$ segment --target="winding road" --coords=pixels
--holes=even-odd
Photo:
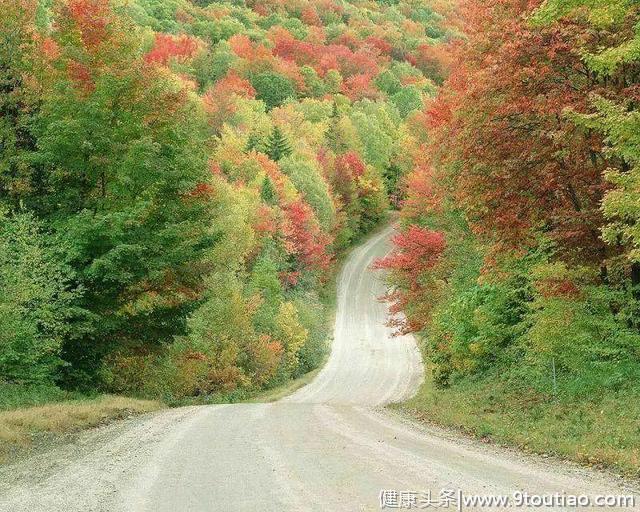
[[[412,396],[422,380],[423,371],[419,352],[412,337],[393,338],[386,325],[387,308],[376,299],[385,291],[378,272],[371,269],[371,263],[389,250],[390,227],[352,252],[340,275],[335,333],[330,359],[314,381],[287,398],[275,403],[191,407],[169,410],[121,422],[86,433],[77,441],[0,471],[0,511],[56,512],[89,511],[163,512],[380,511],[381,490],[414,491],[420,494],[383,494],[392,508],[396,499],[404,499],[406,508],[426,507],[427,490],[436,501],[442,489],[460,490],[466,495],[511,495],[518,490],[536,494],[629,494],[615,478],[555,461],[534,458],[483,444],[431,427],[420,426],[380,406]]]

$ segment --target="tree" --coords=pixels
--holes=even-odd
[[[178,37],[166,34],[158,33],[155,37],[154,45],[150,52],[145,55],[145,61],[149,63],[157,63],[167,65],[171,59],[181,60],[185,60],[194,56],[198,49],[198,42],[193,38],[185,34]]]
[[[402,84],[398,77],[390,70],[383,70],[375,79],[375,85],[382,91],[389,95],[392,95],[400,91],[402,87]]]
[[[290,155],[292,151],[288,140],[282,131],[278,126],[275,126],[265,144],[265,152],[271,160],[278,162],[283,158]]]
[[[271,180],[268,176],[265,176],[262,185],[260,193],[261,198],[264,203],[272,206],[277,204],[277,196],[276,191]]]
[[[274,247],[270,244],[262,252],[253,266],[250,276],[247,292],[251,294],[257,294],[261,300],[259,307],[253,316],[252,320],[256,330],[260,333],[272,336],[277,336],[277,331],[276,320],[279,308],[284,299],[284,292],[282,283],[280,278],[281,266],[277,260],[275,255],[272,255],[270,250]]]
[[[401,332],[419,331],[429,323],[431,310],[439,293],[440,284],[434,271],[435,267],[442,261],[446,245],[444,234],[414,225],[410,225],[406,231],[396,235],[393,240],[395,251],[376,263],[376,267],[390,271],[398,288],[389,292],[386,299],[392,303],[391,310],[393,314],[406,313],[406,319],[392,320],[394,324],[400,327]]]
[[[393,157],[394,145],[398,137],[398,128],[400,121],[397,110],[391,105],[381,102],[374,102],[366,100],[357,104],[351,115],[351,120],[357,132],[363,148],[362,155],[366,162],[380,170],[385,168]]]
[[[305,88],[305,96],[319,98],[326,94],[327,90],[325,83],[321,79],[315,69],[309,66],[301,66],[300,72],[304,80]]]
[[[46,193],[28,200],[37,202],[41,214],[59,234],[68,248],[68,259],[85,291],[82,305],[91,313],[95,327],[82,337],[66,340],[64,357],[74,363],[75,379],[91,380],[102,356],[120,343],[133,342],[161,343],[184,331],[184,317],[197,303],[207,271],[206,253],[216,240],[209,233],[210,175],[204,150],[207,128],[201,108],[180,82],[160,68],[143,62],[135,28],[109,11],[103,2],[79,0],[61,9],[53,36],[61,51],[52,61],[54,71],[42,83],[41,114],[35,129],[39,147],[33,158],[45,169]],[[88,70],[80,82],[70,71],[78,61]]]
[[[296,96],[296,91],[292,81],[279,73],[271,72],[264,72],[253,75],[250,79],[251,84],[255,90],[257,99],[264,101],[268,109],[272,109],[281,105],[287,100]]]
[[[5,381],[34,384],[52,383],[60,377],[59,371],[62,365],[61,350],[65,337],[78,335],[71,330],[71,321],[78,318],[81,313],[75,305],[80,297],[80,290],[73,287],[74,273],[64,262],[60,253],[55,247],[56,240],[44,233],[40,224],[32,215],[23,213],[9,217],[0,212],[0,369],[1,381]]]
[[[247,140],[246,149],[247,152],[256,151],[260,151],[262,144],[262,139],[259,134],[254,131],[252,131]]]
[[[332,184],[336,194],[340,196],[344,204],[348,205],[354,202],[357,198],[357,179],[364,175],[366,170],[366,166],[357,152],[353,151],[349,151],[336,157],[334,163],[334,170]]]
[[[328,185],[313,161],[309,161],[298,157],[287,157],[280,162],[283,173],[289,177],[299,192],[303,195],[306,202],[312,207],[317,218],[324,232],[330,233],[334,227],[336,214],[335,207]]]
[[[327,146],[337,154],[343,153],[349,149],[349,146],[344,133],[341,123],[341,117],[336,103],[334,100],[332,109],[332,113],[329,119],[329,125],[325,137],[327,144]]]
[[[295,372],[299,364],[298,354],[304,345],[308,337],[308,331],[299,323],[298,313],[294,304],[290,302],[283,302],[280,306],[276,320],[279,338],[282,342],[284,348],[285,362],[286,370],[291,373]]]
[[[404,87],[390,97],[391,100],[398,109],[402,118],[406,118],[410,113],[421,109],[423,105],[422,95],[416,87]]]
[[[29,153],[35,149],[36,141],[30,126],[37,115],[37,98],[31,94],[26,84],[32,75],[36,52],[55,51],[50,41],[44,42],[38,48],[35,30],[36,3],[31,1],[1,0],[0,4],[3,14],[0,18],[0,199],[11,201],[16,207],[25,195],[39,186],[38,173],[27,157]]]
[[[588,6],[588,21],[592,29],[602,34],[597,44],[586,45],[581,49],[586,64],[591,72],[602,78],[604,84],[591,99],[596,113],[574,111],[569,118],[584,130],[595,130],[606,136],[607,154],[614,156],[604,176],[611,188],[604,196],[602,207],[607,223],[603,228],[604,239],[612,247],[623,247],[631,266],[630,276],[634,286],[640,285],[640,239],[637,228],[640,217],[637,210],[638,198],[638,166],[640,155],[636,133],[639,125],[638,111],[632,90],[640,82],[634,70],[639,60],[636,50],[640,39],[634,27],[637,22],[637,6],[623,1],[586,3],[582,1],[570,2],[557,0],[548,2],[534,13],[533,19],[537,26],[548,27],[566,19],[582,20],[584,8]],[[613,38],[606,37],[611,32],[617,35]]]
[[[568,108],[585,114],[589,109],[589,93],[601,87],[596,75],[583,75],[581,57],[573,50],[585,41],[589,44],[600,44],[584,25],[574,24],[569,31],[559,25],[535,27],[525,19],[533,11],[522,3],[510,2],[469,3],[466,13],[472,38],[455,53],[449,87],[443,88],[442,100],[432,105],[428,115],[432,118],[433,148],[439,166],[455,169],[457,200],[466,210],[473,227],[495,240],[496,245],[507,245],[512,248],[535,246],[542,233],[553,239],[566,258],[590,256],[592,262],[604,261],[608,252],[599,235],[603,220],[599,206],[606,188],[603,173],[607,166],[607,157],[597,149],[602,147],[601,137],[578,127],[564,114]],[[495,69],[486,65],[489,58],[497,63]]]
[[[283,232],[287,246],[287,251],[294,259],[293,271],[322,271],[327,269],[330,263],[330,256],[326,253],[331,239],[322,232],[312,210],[304,200],[299,199],[283,206],[285,217],[283,228]]]

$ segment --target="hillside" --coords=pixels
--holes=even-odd
[[[177,0],[53,0],[3,0],[0,30],[0,98],[2,154],[0,158],[0,373],[5,391],[20,396],[19,388],[56,387],[87,392],[107,391],[176,401],[201,395],[230,400],[314,370],[326,356],[333,268],[342,253],[385,218],[389,205],[398,201],[398,183],[420,157],[420,113],[442,78],[436,47],[445,37],[439,11],[420,2],[311,1],[287,2],[216,2]]]

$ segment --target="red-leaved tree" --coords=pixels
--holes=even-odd
[[[422,329],[428,324],[432,305],[435,303],[433,295],[438,293],[439,283],[436,268],[443,260],[443,254],[446,248],[446,241],[443,233],[431,230],[415,225],[411,225],[404,231],[396,235],[393,239],[395,250],[389,255],[376,262],[375,268],[389,271],[392,275],[393,281],[396,287],[387,293],[384,299],[390,303],[390,311],[393,316],[403,312],[402,317],[395,317],[391,320],[391,324],[399,328],[400,333],[416,332]]]

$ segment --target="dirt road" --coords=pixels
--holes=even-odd
[[[334,345],[328,364],[312,383],[281,402],[266,404],[246,404],[180,408],[122,422],[84,434],[79,441],[0,471],[0,511],[58,512],[87,511],[207,512],[256,511],[380,511],[381,490],[384,497],[391,509],[404,500],[405,509],[427,509],[428,490],[434,507],[438,503],[443,510],[458,510],[454,502],[441,495],[442,488],[467,495],[506,495],[513,499],[513,493],[582,495],[629,494],[615,478],[545,459],[535,459],[481,444],[433,428],[419,427],[379,406],[411,396],[423,378],[419,353],[412,337],[391,338],[384,306],[375,299],[385,290],[378,273],[370,269],[371,262],[388,251],[390,230],[386,230],[353,252],[341,273]],[[531,510],[599,510],[585,507],[531,508]]]

